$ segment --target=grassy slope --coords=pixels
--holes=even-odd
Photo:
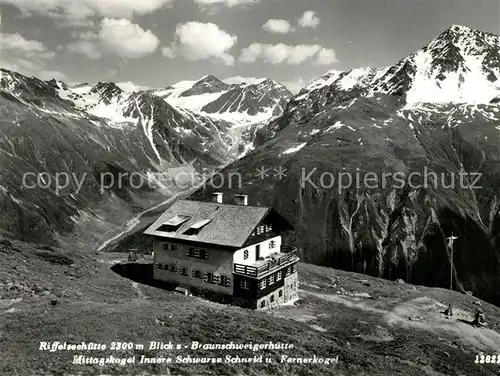
[[[0,254],[3,261],[0,265],[0,347],[2,351],[0,375],[176,375],[431,375],[492,375],[498,373],[498,365],[474,365],[475,356],[480,350],[492,355],[500,346],[500,335],[495,331],[500,322],[500,309],[482,302],[491,329],[476,329],[464,323],[446,319],[438,312],[443,309],[437,302],[446,303],[448,291],[397,283],[306,264],[300,264],[301,299],[293,305],[266,312],[257,312],[221,305],[143,285],[137,285],[111,271],[110,267],[124,255],[114,253],[99,255],[97,259],[75,253],[63,254],[58,250],[42,249],[23,243],[0,241]],[[158,341],[184,343],[195,341],[210,343],[280,342],[291,343],[295,348],[291,350],[272,351],[268,354],[278,359],[280,355],[329,357],[339,355],[337,367],[316,365],[254,364],[193,365],[175,364],[169,368],[165,365],[105,366],[76,366],[71,364],[73,352],[43,352],[38,350],[39,341],[98,342],[109,343],[114,340],[140,342]],[[464,319],[471,318],[476,298],[454,293],[457,313]],[[201,351],[196,353],[185,351],[178,354],[196,356],[225,356],[224,352]],[[106,351],[88,353],[92,356],[124,356],[128,354]],[[164,351],[138,351],[136,355],[161,356]],[[254,356],[251,352],[232,352],[226,353],[243,356]],[[58,305],[51,306],[50,300],[58,300]]]

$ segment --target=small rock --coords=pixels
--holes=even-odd
[[[474,302],[473,303],[473,304],[478,306],[482,306],[481,302],[477,301],[476,301]]]
[[[50,304],[53,306],[57,305],[58,304],[58,300],[51,300]]]
[[[409,320],[412,321],[420,321],[425,319],[422,317],[409,317]]]
[[[156,318],[155,320],[155,324],[164,326],[165,324],[165,322],[160,320]]]
[[[32,288],[32,289],[35,293],[39,293],[43,291],[45,289],[41,288],[38,284],[35,284]]]
[[[405,282],[405,281],[401,279],[397,279],[396,282],[400,284],[404,284]]]

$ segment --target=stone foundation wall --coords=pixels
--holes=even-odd
[[[275,308],[279,306],[292,300],[298,299],[298,289],[299,285],[298,278],[298,273],[294,273],[284,278],[284,286],[257,300],[256,305],[256,309],[270,309]]]

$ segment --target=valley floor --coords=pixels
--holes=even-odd
[[[496,355],[500,348],[500,309],[471,296],[453,293],[455,316],[448,320],[442,313],[449,300],[449,291],[398,283],[306,264],[299,265],[300,291],[298,301],[275,310],[256,312],[210,302],[177,294],[124,278],[111,270],[114,265],[126,262],[124,254],[107,253],[91,256],[0,239],[0,321],[1,375],[178,375],[419,375],[441,376],[498,375],[500,364],[475,364],[476,354]],[[293,345],[292,349],[256,350],[192,350],[188,348],[166,350],[148,350],[149,343],[155,341],[191,346],[192,341],[203,343],[280,343]],[[168,364],[140,364],[141,355],[149,358],[188,357],[223,358],[227,355],[252,359],[261,355],[272,359],[272,363]],[[56,351],[40,350],[40,342],[91,343],[108,344],[107,350],[64,350]],[[75,356],[135,358],[135,364],[105,366],[72,364]],[[339,359],[327,365],[318,363],[304,364],[279,362],[284,355],[294,358],[322,358]],[[479,304],[483,310],[489,324],[488,328],[475,328],[468,324]],[[115,341],[146,345],[144,349],[111,350],[109,346]],[[149,260],[140,263],[147,270]]]

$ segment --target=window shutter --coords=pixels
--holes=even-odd
[[[218,284],[220,284],[221,280],[221,276],[216,274],[214,274],[213,277],[213,283]]]
[[[221,280],[220,284],[224,286],[230,286],[230,278],[226,276],[222,276],[221,279]]]

